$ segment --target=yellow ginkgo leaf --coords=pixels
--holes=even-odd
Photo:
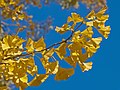
[[[53,48],[49,50],[44,53],[43,55],[45,59],[49,59],[54,53],[55,49]]]
[[[40,58],[40,62],[41,61],[44,68],[46,67],[46,65],[49,61],[49,60],[43,57],[44,58]]]
[[[92,38],[93,32],[92,27],[88,27],[88,28],[81,32],[82,35],[88,37],[88,38]]]
[[[101,34],[107,39],[109,34],[110,34],[110,30],[111,30],[110,26],[105,26],[107,27],[103,27],[99,29],[98,28],[98,32]]]
[[[71,13],[71,15],[72,17],[69,16],[67,22],[70,23],[68,22],[73,22],[75,24],[83,21],[83,20],[82,16],[81,18],[79,14],[75,13]]]
[[[19,20],[23,20],[25,18],[25,14],[23,13],[24,14],[19,14],[18,17]]]
[[[30,53],[34,51],[34,45],[33,47],[34,41],[30,38],[29,38],[26,44],[26,48],[28,53]]]
[[[67,23],[68,21],[68,23],[73,21],[72,17],[68,16]]]
[[[36,75],[33,80],[29,82],[29,85],[32,86],[38,86],[42,83],[47,79],[49,75],[45,74],[36,74]]]
[[[27,64],[27,65],[33,67],[35,64],[34,60],[31,56],[29,59],[28,57]],[[24,61],[25,61],[25,60],[24,59]]]
[[[28,78],[26,74],[25,76],[21,77],[20,80],[21,82],[26,83],[28,82]]]
[[[34,47],[36,51],[40,51],[44,49],[45,49],[46,45],[44,41],[44,38],[43,37],[38,40],[38,41],[34,43]]]
[[[81,58],[79,60],[82,62],[86,62],[84,61],[88,60],[88,53],[87,52],[83,54],[82,53],[79,57]]]
[[[89,20],[91,20],[95,19],[95,11],[93,10],[85,17]]]
[[[59,66],[59,62],[57,61],[53,62],[50,62],[46,64],[45,68],[47,73],[50,74],[56,74],[58,71]]]
[[[108,21],[109,15],[103,15],[99,17],[97,17],[97,20],[105,22],[107,19]]]
[[[98,48],[94,47],[94,45],[90,43],[87,44],[89,45],[85,45],[85,48],[88,55],[88,57],[91,57],[95,52],[96,54],[96,52]]]
[[[69,30],[68,25],[69,24],[65,24],[61,27],[57,27],[55,28],[56,32],[59,32],[60,34],[64,34],[65,32]]]
[[[91,40],[93,44],[96,48],[99,48],[99,44],[101,43],[102,39],[102,37],[97,37],[99,38],[92,38]]]
[[[59,67],[59,69],[57,73],[56,72],[55,80],[66,80],[67,79],[74,74],[74,69],[72,68],[67,69]]]
[[[74,59],[74,57],[73,59],[70,55],[69,57],[65,57],[64,60],[69,64],[74,67],[76,67],[76,61]]]
[[[26,90],[24,89],[28,87],[28,83],[23,83],[25,82],[20,81],[19,85],[19,89],[22,90]]]
[[[22,43],[26,40],[24,40],[15,35],[6,35],[1,42],[2,48],[4,50],[6,50],[11,48],[14,49],[12,48],[16,48],[19,49],[17,48],[21,49],[24,47],[22,47]]]
[[[86,26],[90,27],[94,26],[93,22],[94,23],[93,21],[89,21],[89,22],[84,23],[86,24]]]
[[[81,50],[81,44],[79,43],[74,42],[74,43],[68,45],[69,50],[72,52],[78,51]],[[80,52],[79,51],[79,53],[80,53]]]
[[[38,69],[36,65],[31,67],[29,66],[28,65],[29,68],[27,70],[28,73],[33,76],[34,75],[38,72]]]
[[[95,28],[100,28],[105,27],[105,22],[104,21],[94,20],[93,25]]]
[[[73,36],[72,38],[72,42],[77,43],[78,43],[80,38],[81,32],[80,31],[76,31]]]
[[[78,62],[81,68],[82,72],[89,71],[91,68],[92,70],[92,64],[94,63],[90,62],[84,63]]]
[[[66,48],[67,44],[66,43],[62,43],[55,51],[61,60],[63,59],[66,54]]]
[[[103,7],[97,14],[96,12],[96,17],[101,17],[106,11],[108,9],[106,5],[105,7]]]

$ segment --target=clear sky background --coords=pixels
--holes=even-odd
[[[94,54],[92,58],[89,60],[93,61],[93,66],[92,70],[88,71],[89,72],[82,73],[78,65],[75,70],[75,74],[66,81],[56,81],[54,80],[54,76],[50,76],[44,83],[37,87],[29,87],[25,90],[120,90],[120,28],[119,30],[120,24],[120,5],[119,0],[108,0],[108,5],[109,9],[107,12],[110,16],[109,21],[107,21],[107,25],[110,25],[112,30],[111,29],[111,33],[108,39],[106,41],[104,38],[102,44],[101,42],[101,47],[96,54]],[[61,8],[60,6],[53,3],[49,5],[51,6],[46,6],[41,9],[37,9],[36,7],[31,7],[31,8],[28,12],[29,14],[33,14],[34,18],[38,20],[45,20],[49,15],[54,18],[54,22],[53,25],[55,26],[59,26],[63,25],[66,21],[67,17],[69,16],[71,12],[76,12],[80,14],[82,16],[84,16],[90,11],[86,9],[84,5],[81,5],[79,10],[69,10],[71,11],[65,10],[61,10]],[[46,39],[47,44],[51,44],[62,39],[62,36],[61,36],[57,34],[53,31],[51,31],[50,34],[47,34]],[[17,90],[16,88],[15,90]]]

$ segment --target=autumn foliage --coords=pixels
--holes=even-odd
[[[55,31],[60,34],[64,34],[67,32],[71,32],[71,33],[65,40],[63,37],[63,40],[52,44],[47,47],[46,43],[44,40],[44,35],[40,36],[38,35],[36,38],[36,33],[40,32],[39,31],[36,26],[36,25],[32,20],[32,16],[27,15],[25,8],[28,4],[28,7],[30,4],[38,6],[40,8],[42,8],[42,4],[37,0],[0,0],[1,18],[2,18],[0,28],[1,39],[0,40],[0,77],[2,81],[0,81],[1,82],[5,82],[7,83],[12,82],[17,88],[18,86],[20,90],[23,90],[29,86],[38,86],[46,80],[49,76],[54,74],[55,76],[55,80],[65,80],[67,79],[74,74],[74,70],[77,64],[79,65],[82,71],[83,72],[87,71],[91,69],[93,64],[91,61],[86,61],[91,57],[92,57],[94,53],[96,53],[99,48],[103,37],[107,39],[109,35],[111,30],[110,26],[106,26],[105,23],[108,19],[109,17],[110,16],[106,14],[107,9],[107,5],[101,5],[102,8],[99,11],[93,10],[84,17],[80,16],[79,14],[74,12],[66,19],[66,23],[61,26],[56,26]],[[40,69],[35,63],[35,58],[33,57],[37,57],[44,68],[45,72],[46,73],[38,73],[38,69]],[[63,67],[59,65],[59,60],[56,59],[55,54],[59,57],[59,59],[66,62],[70,65],[71,65],[71,68],[63,68]],[[8,30],[4,31],[5,26],[10,27],[8,26],[12,26],[16,27],[15,32],[14,34],[9,33]],[[9,88],[6,83],[0,83],[0,90],[5,90]],[[80,0],[67,0],[72,2],[71,6],[79,5]],[[26,30],[26,39],[24,39],[18,35],[22,31]],[[48,21],[48,24],[44,24],[49,28],[46,28],[47,32],[52,27],[51,24],[52,21]],[[14,24],[4,22],[4,20],[8,20],[10,19],[13,23],[14,21]],[[20,19],[28,24],[24,25],[20,23]],[[85,25],[86,28],[84,30],[80,30],[82,25]],[[98,31],[99,35],[95,36],[94,30]],[[29,77],[30,74],[33,78],[33,79],[28,81]],[[63,2],[58,2],[61,3],[66,2],[63,0]],[[85,3],[84,0],[81,1]],[[83,54],[83,50],[85,51]],[[48,4],[47,0],[46,1]]]

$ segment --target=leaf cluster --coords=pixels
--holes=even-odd
[[[103,7],[99,12],[95,13],[94,9],[84,18],[79,15],[80,14],[75,13],[71,13],[71,16],[68,16],[67,21],[62,27],[56,27],[56,32],[63,34],[67,32],[71,32],[70,36],[68,36],[68,38],[47,47],[43,37],[39,38],[39,40],[35,41],[30,38],[27,40],[25,40],[16,35],[5,35],[0,42],[0,77],[4,76],[5,80],[12,80],[15,85],[21,90],[23,90],[29,86],[38,86],[46,80],[49,76],[54,74],[55,76],[55,80],[65,80],[67,79],[74,74],[74,69],[78,63],[82,71],[83,72],[87,71],[91,69],[93,64],[94,63],[86,61],[95,53],[96,53],[99,47],[102,40],[102,37],[97,37],[93,36],[94,34],[93,28],[95,28],[103,37],[108,38],[108,36],[110,32],[110,26],[106,26],[105,24],[106,20],[108,20],[109,15],[105,15],[105,13],[107,9],[107,7]],[[39,68],[35,63],[35,57],[38,57],[39,61],[41,62],[43,67],[45,71],[45,73],[38,73],[38,68]],[[71,68],[64,68],[60,66],[59,62],[60,61],[56,59],[55,54],[59,57],[59,59],[66,62],[70,65],[71,65]],[[80,27],[84,24],[86,27],[86,29],[80,31]],[[5,6],[7,4],[3,1],[1,5],[0,3],[0,7]],[[29,80],[29,75],[33,76],[33,80]],[[11,0],[12,1],[8,4],[11,5],[15,2]],[[70,50],[67,53],[66,49]],[[41,56],[36,55],[39,53]],[[12,19],[17,20],[13,18],[12,16]],[[50,58],[51,59],[53,60],[51,62]],[[82,51],[85,50],[85,52]]]

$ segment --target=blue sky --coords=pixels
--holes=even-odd
[[[26,90],[67,90],[120,90],[120,51],[120,35],[119,24],[120,19],[119,0],[114,1],[109,0],[108,2],[108,6],[109,8],[108,13],[110,16],[109,21],[107,21],[107,25],[110,25],[112,30],[111,29],[111,33],[108,39],[106,41],[105,38],[101,44],[101,48],[98,51],[90,60],[93,61],[93,66],[92,70],[88,71],[89,72],[82,73],[78,65],[75,70],[75,74],[70,78],[66,81],[56,81],[54,80],[54,76],[50,76],[44,83],[37,87],[28,87]],[[38,20],[45,20],[49,14],[52,17],[54,17],[54,21],[53,25],[58,26],[59,26],[63,25],[66,21],[67,17],[69,16],[71,12],[76,12],[81,14],[81,16],[84,16],[90,11],[86,10],[86,9],[84,5],[81,5],[79,10],[73,10],[67,11],[69,10],[64,10],[62,11],[60,6],[55,4],[51,4],[50,6],[46,6],[41,9],[38,9],[31,7],[30,11],[28,11],[29,14],[33,14],[34,18]],[[52,32],[52,34],[46,34],[48,35],[45,37],[49,39],[46,39],[47,44],[51,44],[62,39],[62,36],[58,35],[56,35],[56,33],[52,31],[50,33]],[[16,88],[15,90],[17,90]]]

